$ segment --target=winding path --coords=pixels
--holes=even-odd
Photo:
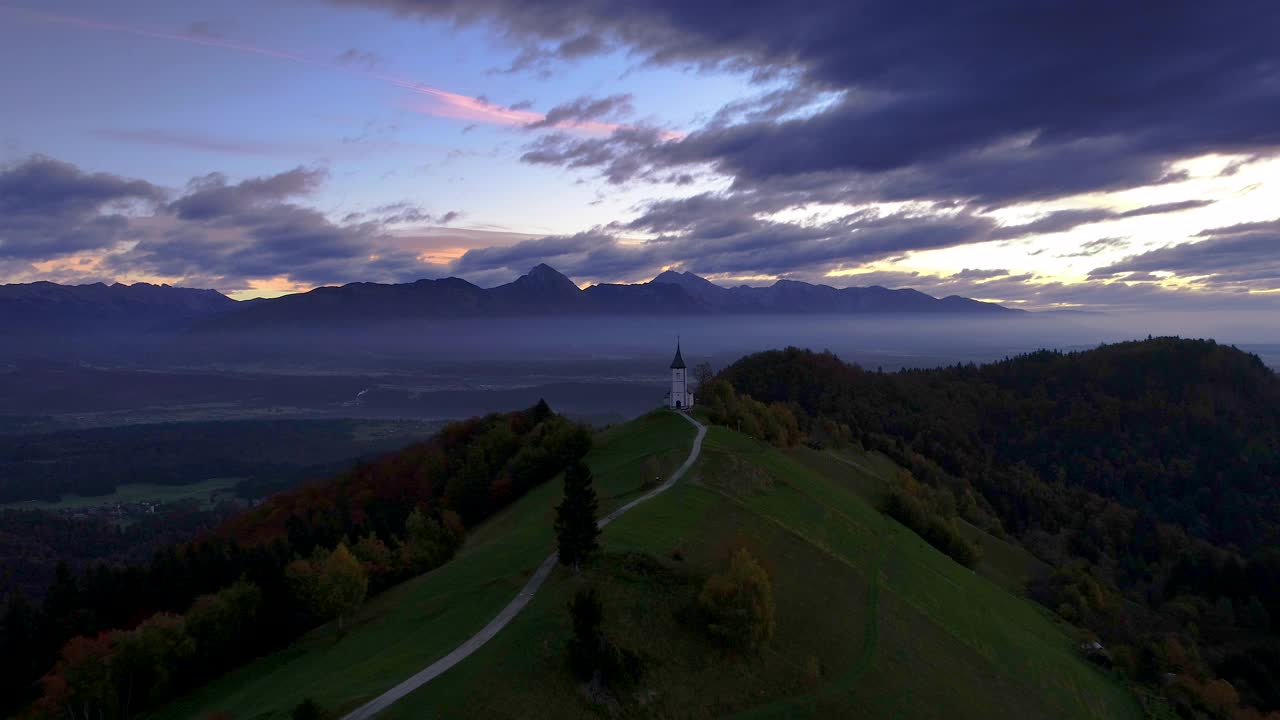
[[[448,670],[472,654],[498,633],[525,607],[553,570],[557,560],[557,553],[552,553],[540,565],[514,599],[483,628],[446,655],[371,701],[345,716],[342,720],[368,720],[407,695]],[[685,474],[698,458],[707,428],[687,414],[679,414],[697,428],[697,433],[689,455],[683,464],[663,483],[648,493],[618,508],[597,522],[603,528],[634,507],[668,490]]]

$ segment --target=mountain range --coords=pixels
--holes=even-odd
[[[180,329],[221,314],[238,310],[244,305],[214,290],[192,289],[145,283],[108,285],[101,283],[73,286],[42,281],[33,283],[0,285],[0,332],[84,332],[155,331]]]
[[[0,329],[30,331],[82,331],[190,329],[200,331],[308,329],[433,318],[543,316],[709,314],[830,314],[879,313],[1005,314],[1022,312],[957,296],[936,298],[915,290],[874,287],[838,288],[782,279],[767,287],[723,287],[690,272],[665,271],[649,282],[633,284],[599,284],[584,288],[549,266],[542,263],[510,283],[486,289],[456,277],[401,284],[354,283],[269,299],[238,302],[215,291],[146,284],[65,286],[47,282],[0,286]]]

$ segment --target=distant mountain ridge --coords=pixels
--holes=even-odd
[[[727,289],[692,273],[667,270],[658,275],[650,283],[666,283],[681,286],[693,297],[718,310],[766,312],[1018,312],[999,305],[977,301],[953,295],[940,299],[912,289],[893,290],[878,286],[839,288],[783,279],[767,287],[739,286]]]
[[[1005,314],[1022,312],[957,296],[938,299],[916,290],[875,287],[838,288],[782,279],[767,287],[723,287],[690,272],[665,271],[649,282],[633,284],[598,284],[583,289],[567,276],[542,263],[512,282],[486,289],[456,277],[399,284],[355,283],[241,303],[214,291],[145,284],[65,286],[47,282],[0,286],[0,328],[31,331],[152,330],[190,328],[199,331],[310,329],[424,319],[534,316],[643,315],[747,313],[824,314],[885,313]]]
[[[277,328],[320,328],[324,326],[435,318],[472,317],[784,313],[805,314],[832,313],[932,313],[988,315],[1022,313],[1002,306],[954,296],[939,299],[914,290],[892,290],[880,287],[837,288],[782,279],[767,287],[722,287],[690,272],[665,271],[649,282],[633,284],[598,284],[582,289],[571,279],[545,264],[539,264],[513,282],[487,289],[455,277],[402,284],[355,283],[255,302],[252,307],[199,323],[201,330],[251,330]]]
[[[238,309],[241,304],[215,290],[185,288],[139,282],[132,285],[99,283],[71,286],[42,281],[33,283],[0,285],[0,330],[36,332],[74,331],[81,332],[108,331],[151,331],[186,327],[194,322]]]

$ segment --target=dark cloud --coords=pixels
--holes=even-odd
[[[975,269],[965,268],[960,271],[949,276],[950,279],[959,280],[974,280],[979,281],[1008,276],[1010,272],[1006,269]]]
[[[550,76],[550,65],[555,61],[572,60],[606,51],[611,48],[600,35],[590,32],[586,32],[549,43],[529,43],[524,45],[508,67],[500,72],[507,74],[532,71],[544,77]]]
[[[737,70],[772,82],[760,95],[729,104],[681,139],[646,127],[621,127],[606,138],[549,133],[525,146],[523,162],[597,173],[610,183],[688,183],[696,174],[715,173],[730,179],[726,193],[651,203],[635,221],[614,224],[591,234],[541,241],[492,255],[476,252],[459,266],[488,274],[522,269],[533,261],[559,259],[588,276],[603,277],[609,268],[629,278],[666,263],[706,272],[823,276],[831,270],[920,250],[991,241],[1008,242],[1103,222],[1200,208],[1213,202],[1196,198],[1122,211],[1078,207],[1055,211],[1021,226],[996,226],[986,212],[1020,203],[1172,183],[1188,178],[1174,162],[1212,152],[1246,156],[1224,168],[1224,174],[1280,150],[1280,92],[1276,83],[1280,73],[1280,7],[1263,0],[1248,0],[1208,10],[1193,3],[1151,7],[1102,2],[1030,4],[1016,0],[979,0],[975,3],[818,0],[782,13],[774,3],[583,0],[536,4],[504,0],[336,0],[382,8],[407,16],[489,26],[522,50],[512,69],[542,69],[555,60],[625,48],[643,63]],[[1068,303],[1089,289],[1122,302],[1166,297],[1151,273],[1204,271],[1235,287],[1262,287],[1269,264],[1255,255],[1271,236],[1256,228],[1134,257],[1079,289],[1035,285]],[[767,219],[783,208],[909,200],[921,208],[887,216],[859,212],[840,219],[788,224]],[[1026,277],[964,275],[946,280],[956,287],[979,283],[985,294],[1012,289]],[[1062,257],[1087,257],[1126,246],[1123,238],[1099,238]],[[648,244],[629,244],[618,239],[630,232],[654,237]],[[1255,258],[1251,268],[1212,256],[1216,247],[1228,258]]]
[[[847,93],[840,101],[813,115],[779,122],[768,119],[705,128],[682,141],[628,150],[644,155],[628,164],[640,170],[651,164],[710,163],[745,186],[833,172],[890,195],[966,198],[990,202],[1029,197],[1047,197],[1156,182],[1168,174],[1168,161],[1210,152],[1271,153],[1280,143],[1280,95],[1274,85],[1280,52],[1274,39],[1280,28],[1280,7],[1262,0],[1231,3],[1209,11],[1196,4],[1163,5],[1157,13],[1145,5],[1102,2],[1029,4],[1016,0],[988,0],[978,3],[817,2],[783,13],[770,3],[586,0],[531,4],[505,0],[346,0],[415,16],[493,24],[515,40],[553,49],[584,35],[603,38],[600,46],[624,45],[648,61],[780,73],[807,89]],[[560,153],[566,165],[587,166],[585,151]],[[603,165],[610,180],[616,180],[621,162],[615,154]],[[529,156],[531,161],[547,161],[546,153]],[[892,172],[891,183],[874,182]]]
[[[506,247],[470,250],[462,256],[453,269],[465,276],[478,272],[519,272],[542,261],[584,280],[638,279],[653,276],[665,266],[677,266],[708,274],[754,273],[776,275],[821,271],[862,263],[911,250],[935,249],[983,240],[993,227],[990,220],[969,216],[943,218],[900,214],[883,216],[872,213],[857,213],[828,222],[806,226],[771,221],[737,213],[731,202],[710,196],[656,204],[636,221],[611,230],[529,240]],[[658,236],[646,242],[627,241],[613,231],[646,231]]]
[[[541,120],[531,123],[526,126],[531,129],[564,126],[593,120],[614,119],[633,113],[632,94],[617,94],[601,98],[580,97],[572,101],[555,106],[548,111]]]
[[[250,280],[282,277],[302,284],[322,284],[355,280],[401,281],[439,275],[444,269],[418,261],[416,252],[385,232],[387,225],[429,219],[441,224],[458,218],[456,211],[433,217],[407,202],[376,208],[369,221],[358,213],[339,225],[322,213],[291,201],[314,190],[325,177],[324,171],[302,168],[233,183],[217,172],[191,180],[184,194],[170,201],[167,192],[147,182],[101,173],[87,173],[70,164],[38,156],[0,171],[0,269],[11,275],[32,275],[32,263],[62,258],[62,265],[44,276],[66,280],[107,278],[118,275],[182,278],[185,283],[231,290],[246,288]],[[82,251],[99,251],[98,261],[74,255]]]
[[[1206,207],[1214,204],[1215,200],[1201,199],[1188,200],[1165,203],[1142,207],[1119,213],[1117,217],[1124,218],[1178,212],[1185,210]]]
[[[458,211],[450,211],[440,214],[429,213],[420,205],[407,201],[381,205],[364,212],[349,212],[343,219],[343,223],[353,223],[363,221],[375,222],[381,225],[429,224],[446,225],[460,218],[463,214]]]
[[[656,128],[625,126],[616,130],[607,138],[577,138],[564,133],[555,133],[545,136],[530,144],[521,158],[524,162],[570,168],[597,168],[605,178],[616,184],[653,176],[655,170],[653,160],[647,157],[649,150],[662,143],[662,132]]]
[[[731,102],[719,109],[707,123],[708,127],[722,128],[734,124],[776,120],[811,107],[820,102],[823,96],[820,91],[802,86],[788,86],[774,89],[757,96]]]
[[[187,194],[167,205],[172,221],[141,239],[131,251],[109,257],[110,266],[138,273],[170,277],[200,277],[214,279],[217,287],[242,286],[247,279],[285,277],[294,282],[313,285],[360,280],[397,281],[416,279],[428,270],[412,250],[402,248],[383,230],[388,223],[411,222],[424,216],[420,209],[406,202],[376,208],[371,214],[377,219],[343,224],[334,223],[317,210],[288,201],[311,192],[327,177],[325,171],[299,168],[271,176],[247,179],[233,184],[217,172],[190,182]]]
[[[1111,265],[1094,270],[1091,275],[1098,278],[1112,278],[1128,273],[1143,275],[1160,272],[1186,279],[1196,279],[1201,284],[1217,288],[1244,291],[1280,291],[1280,219],[1205,230],[1197,234],[1200,240],[1160,248],[1130,257]]]
[[[308,194],[318,187],[327,177],[327,170],[298,168],[273,176],[249,179],[233,185],[228,184],[226,176],[220,173],[213,173],[192,180],[188,186],[189,192],[168,206],[180,219],[204,221],[217,219],[233,224],[251,224],[256,221],[256,210],[270,207],[286,198]]]
[[[1061,232],[1080,226],[1116,218],[1120,214],[1104,209],[1068,209],[1049,213],[1033,221],[1020,225],[1002,226],[993,233],[993,237],[999,239],[1016,238]]]
[[[1069,209],[1051,212],[1033,221],[1019,225],[1003,226],[993,233],[993,239],[1008,239],[1062,232],[1081,226],[1099,222],[1183,211],[1213,205],[1213,200],[1187,200],[1141,207],[1125,211],[1115,211],[1098,208]],[[1115,239],[1106,239],[1089,242],[1083,246],[1084,250],[1096,249],[1101,250],[1104,244],[1115,245]],[[1097,252],[1082,252],[1071,257],[1089,256]]]
[[[1158,211],[1147,208],[1123,212],[1100,209],[1074,209],[1055,212],[1029,224],[1007,228],[967,208],[909,207],[890,214],[865,209],[838,218],[795,223],[770,219],[771,214],[802,201],[805,196],[747,191],[732,193],[703,193],[683,198],[650,202],[633,221],[614,223],[585,234],[529,240],[509,247],[470,251],[455,265],[458,273],[490,272],[517,273],[542,261],[587,280],[637,279],[652,275],[665,266],[677,266],[707,274],[759,274],[779,276],[822,277],[828,272],[897,257],[906,253],[1005,240],[1068,229],[1084,224]],[[1091,254],[1124,241],[1106,239],[1087,243],[1083,248]],[[1153,207],[1166,212],[1187,208],[1186,203],[1171,203]],[[622,240],[629,235],[646,235],[654,238],[644,244]],[[965,270],[958,278],[977,281],[980,270]]]
[[[33,156],[18,164],[0,169],[0,258],[35,260],[49,259],[80,251],[108,249],[128,237],[128,210],[154,207],[166,198],[163,190],[147,182],[104,173],[85,173],[73,165],[41,156]]]

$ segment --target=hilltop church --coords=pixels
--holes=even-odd
[[[674,409],[681,410],[691,408],[694,404],[694,394],[688,390],[686,376],[686,365],[682,357],[679,340],[678,339],[676,352],[670,367],[672,374],[671,388],[667,397],[667,406]]]

